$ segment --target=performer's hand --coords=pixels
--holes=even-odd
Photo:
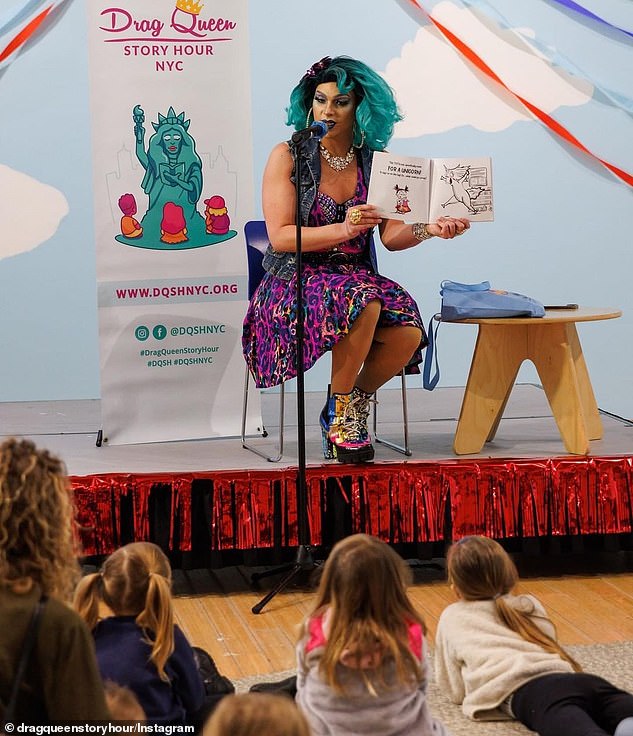
[[[426,229],[432,235],[445,239],[451,239],[462,234],[470,228],[470,221],[466,218],[439,217],[436,222],[427,224]]]
[[[382,219],[377,215],[377,209],[374,205],[366,204],[360,204],[349,208],[344,221],[345,229],[345,240],[349,240],[381,223]]]

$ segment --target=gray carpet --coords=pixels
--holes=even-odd
[[[568,647],[569,652],[583,666],[584,670],[604,677],[620,688],[633,692],[633,641],[610,644]],[[461,709],[448,701],[433,682],[429,687],[428,694],[430,706],[434,716],[443,722],[451,731],[454,736],[495,736],[516,734],[524,736],[535,733],[515,722],[474,722],[463,716]],[[293,674],[293,670],[266,675],[248,677],[235,683],[238,691],[245,692],[256,682],[281,680]]]

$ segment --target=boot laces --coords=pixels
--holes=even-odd
[[[353,409],[356,413],[360,421],[366,424],[370,411],[370,404],[377,404],[378,402],[374,395],[358,391],[350,403],[353,404]]]
[[[351,439],[358,440],[363,439],[367,434],[367,421],[369,413],[369,405],[372,400],[369,396],[357,394],[345,405],[343,413],[343,421],[345,428],[345,432]]]

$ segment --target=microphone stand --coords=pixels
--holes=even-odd
[[[272,590],[260,601],[252,607],[252,613],[259,614],[265,606],[274,596],[285,588],[299,572],[312,570],[315,566],[309,541],[307,510],[306,452],[305,447],[305,405],[304,374],[304,320],[302,275],[303,271],[301,237],[302,226],[301,209],[301,198],[302,164],[301,150],[303,143],[312,136],[301,135],[314,128],[293,134],[292,139],[296,146],[295,168],[296,196],[295,219],[296,223],[295,246],[296,281],[296,369],[297,391],[297,415],[298,423],[297,434],[298,456],[297,483],[298,548],[294,562],[266,572],[252,575],[254,581],[282,571],[287,573]]]

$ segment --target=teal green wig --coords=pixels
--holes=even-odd
[[[310,68],[291,92],[289,105],[287,109],[287,124],[299,130],[309,125],[313,98],[317,85],[329,82],[335,82],[340,92],[346,94],[353,90],[357,99],[355,115],[356,121],[353,145],[360,146],[363,141],[373,150],[384,150],[392,136],[395,123],[402,119],[392,89],[379,74],[362,62],[346,56],[339,56],[332,59],[325,57],[314,64]]]

